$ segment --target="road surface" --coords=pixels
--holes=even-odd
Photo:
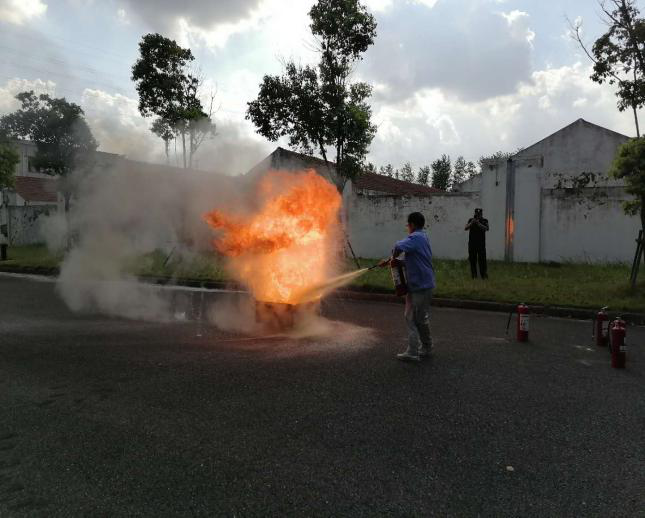
[[[0,276],[0,516],[229,516],[280,515],[355,516],[379,514],[433,516],[645,516],[645,329],[628,328],[629,359],[625,371],[610,369],[608,352],[590,347],[590,322],[535,317],[531,322],[531,344],[517,344],[503,335],[507,315],[463,310],[434,309],[435,358],[419,365],[399,363],[392,357],[403,349],[402,306],[364,301],[330,300],[322,305],[325,316],[334,321],[329,337],[301,339],[279,337],[257,338],[188,321],[154,323],[71,313],[57,296],[54,284],[5,275]],[[207,296],[207,303],[228,296],[220,293]]]

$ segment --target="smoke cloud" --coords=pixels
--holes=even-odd
[[[160,251],[167,255],[172,252],[174,257],[187,257],[210,249],[211,232],[202,220],[202,214],[242,190],[243,180],[214,174],[179,170],[123,160],[108,169],[98,168],[78,181],[76,201],[67,216],[60,213],[46,220],[42,226],[50,248],[57,250],[67,245],[68,235],[72,245],[61,266],[58,287],[59,293],[73,311],[94,311],[129,318],[151,320],[166,320],[172,316],[168,298],[152,286],[139,282],[134,274],[134,267],[142,256]]]

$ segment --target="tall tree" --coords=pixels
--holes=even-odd
[[[205,138],[215,136],[215,125],[212,120],[212,96],[210,113],[205,113],[200,97],[200,79],[189,70],[194,58],[190,49],[184,49],[173,40],[158,34],[145,34],[139,44],[140,57],[132,67],[132,79],[135,83],[139,98],[139,111],[145,117],[157,116],[150,129],[164,141],[167,160],[171,135],[181,139],[183,168],[191,167],[195,153]]]
[[[451,160],[449,156],[444,153],[441,158],[432,162],[431,166],[433,174],[432,175],[432,187],[442,190],[448,190],[450,185],[451,171]]]
[[[386,166],[381,166],[379,169],[379,174],[390,177],[394,177],[394,169],[392,165],[388,163]]]
[[[419,168],[419,170],[417,174],[417,180],[416,178],[417,183],[424,185],[428,185],[428,180],[429,182],[431,172],[431,168],[430,167],[426,165]]]
[[[95,153],[98,146],[84,117],[84,112],[78,104],[66,102],[65,98],[53,98],[46,94],[37,95],[32,91],[19,93],[15,98],[21,102],[21,107],[16,111],[0,118],[0,130],[6,133],[8,137],[16,139],[29,139],[37,145],[37,152],[32,163],[36,169],[42,172],[62,177],[59,186],[65,200],[65,210],[68,211],[71,197],[73,193],[73,186],[68,177],[75,170],[88,169],[93,165]]]
[[[478,169],[474,162],[470,161],[468,161],[466,165],[466,169],[465,170],[467,179],[471,179],[479,173]]]
[[[293,61],[287,62],[282,76],[265,76],[260,86],[260,91],[256,100],[248,103],[246,118],[251,120],[259,133],[273,142],[282,137],[288,137],[289,145],[308,154],[319,153],[328,165],[328,150],[335,154],[337,177],[337,187],[341,192],[347,180],[360,174],[368,148],[377,130],[371,122],[371,109],[368,102],[371,92],[371,86],[361,82],[351,83],[350,78],[353,67],[372,43],[376,34],[376,23],[373,17],[358,0],[318,0],[309,13],[311,21],[310,27],[320,55],[320,61],[316,67],[296,65]]]
[[[645,105],[645,21],[641,18],[635,0],[611,0],[599,2],[604,15],[604,21],[609,29],[597,39],[589,52],[583,41],[581,34],[581,22],[570,24],[574,37],[594,65],[591,79],[599,84],[606,83],[617,86],[618,108],[621,112],[630,108],[633,112],[637,136],[641,137],[637,110]]]
[[[15,169],[20,161],[20,157],[13,144],[4,132],[0,132],[0,189],[8,187],[13,187],[15,182]]]
[[[401,174],[401,180],[408,182],[413,182],[414,180],[414,173],[411,165],[410,162],[406,162],[401,168],[400,172]]]
[[[463,156],[458,156],[453,165],[453,171],[451,181],[450,189],[453,190],[461,183],[467,179],[467,162]]]

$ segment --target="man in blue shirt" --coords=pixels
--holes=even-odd
[[[421,213],[415,212],[409,215],[407,226],[409,235],[404,239],[396,243],[393,251],[393,259],[403,253],[406,255],[404,260],[407,274],[407,282],[408,292],[406,296],[405,318],[408,330],[408,347],[406,351],[397,355],[397,360],[418,362],[432,353],[432,339],[430,333],[430,308],[433,290],[435,286],[435,277],[432,262],[432,252],[428,237],[424,231],[425,219]],[[392,258],[380,262],[381,267],[389,265]]]

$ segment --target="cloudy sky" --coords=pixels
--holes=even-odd
[[[409,160],[416,169],[445,153],[474,160],[483,154],[525,147],[581,117],[625,134],[634,135],[632,115],[617,112],[613,89],[591,83],[589,63],[569,37],[566,18],[583,20],[585,38],[590,42],[604,31],[596,0],[363,0],[377,19],[377,40],[355,72],[355,77],[374,85],[372,105],[378,132],[367,158],[378,166],[391,162],[396,167]],[[313,0],[197,0],[182,2],[171,0],[0,0],[0,114],[15,110],[14,94],[27,88],[48,92],[81,103],[102,151],[121,153],[138,160],[163,161],[163,144],[148,131],[150,120],[139,117],[135,90],[128,76],[137,56],[139,39],[147,32],[159,32],[192,49],[208,89],[216,92],[218,137],[203,148],[196,162],[199,168],[235,174],[246,170],[277,146],[256,135],[252,126],[244,117],[247,102],[255,98],[262,75],[281,73],[281,60],[292,58],[304,64],[315,62],[307,15]]]

